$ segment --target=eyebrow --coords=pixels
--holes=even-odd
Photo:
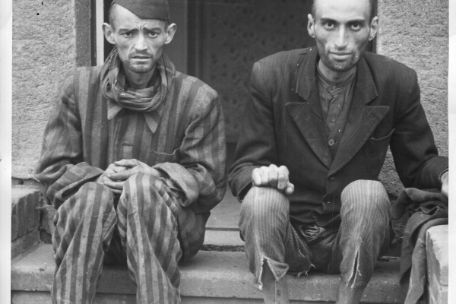
[[[137,28],[124,27],[122,28],[118,28],[119,33],[120,31],[129,32],[137,30]]]
[[[121,27],[117,30],[120,32],[121,31],[130,32],[139,30],[139,27],[133,26],[135,27]],[[156,30],[162,31],[162,28],[159,26],[151,26],[153,27],[144,26],[143,29],[147,31],[158,31]]]
[[[163,30],[162,27],[158,26],[150,27],[144,26],[143,29],[147,31],[157,31],[157,30],[161,31]]]
[[[352,19],[345,22],[346,23],[363,23],[367,22],[366,19],[362,18],[358,18],[356,19]],[[341,22],[332,18],[325,17],[321,17],[320,20],[322,22],[328,22],[328,21],[340,24]]]

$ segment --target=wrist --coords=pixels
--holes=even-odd
[[[448,169],[447,169],[441,173],[439,177],[441,183],[443,184],[447,182],[448,182]]]

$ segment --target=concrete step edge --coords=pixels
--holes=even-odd
[[[241,298],[246,299],[261,299],[261,295],[255,286],[252,275],[248,270],[246,259],[243,252],[226,252],[200,251],[194,259],[185,264],[181,265],[182,278],[181,283],[181,293],[183,297]],[[51,245],[42,244],[32,251],[12,261],[11,285],[12,291],[49,291],[52,283],[52,279],[55,267],[53,259]],[[338,275],[328,275],[315,273],[305,277],[297,278],[289,275],[290,298],[294,300],[317,301],[335,301],[337,287],[339,280]],[[372,279],[367,288],[363,299],[364,303],[399,303],[400,295],[399,285],[398,260],[387,262],[380,262]],[[98,288],[98,294],[135,294],[135,286],[129,279],[126,269],[122,267],[105,267]]]

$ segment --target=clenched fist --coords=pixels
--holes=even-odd
[[[264,166],[256,168],[252,172],[252,182],[254,186],[264,187],[267,186],[274,188],[286,194],[292,194],[294,191],[294,186],[289,180],[289,171],[286,166],[282,166],[278,167],[273,164],[268,166]]]

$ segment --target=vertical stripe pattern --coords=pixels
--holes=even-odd
[[[372,274],[377,259],[383,250],[387,248],[390,236],[389,223],[390,203],[386,191],[380,182],[369,180],[357,180],[344,188],[341,197],[341,225],[338,231],[327,231],[317,239],[311,242],[307,241],[301,232],[291,225],[289,217],[289,200],[277,190],[265,187],[252,187],[242,201],[240,217],[240,227],[241,235],[245,241],[245,250],[248,260],[250,269],[254,274],[258,284],[262,286],[262,275],[264,263],[268,265],[277,281],[288,271],[295,273],[307,273],[310,269],[315,267],[322,271],[332,273],[340,272],[343,283],[348,285],[352,288],[365,288]]]
[[[53,244],[57,266],[52,289],[52,303],[92,303],[95,295],[97,282],[102,270],[104,256],[110,245],[114,229],[118,229],[121,244],[120,248],[126,253],[129,274],[136,283],[137,289],[137,303],[171,304],[180,302],[179,284],[181,279],[178,264],[185,251],[195,253],[194,243],[201,245],[204,239],[204,233],[197,233],[198,240],[190,238],[191,243],[178,241],[190,231],[203,231],[207,216],[195,214],[190,208],[181,208],[178,195],[170,189],[164,179],[144,174],[137,174],[128,179],[116,207],[115,200],[110,190],[105,186],[91,182],[85,184],[58,209],[55,221],[56,229],[53,238]],[[119,256],[123,254],[112,253]]]
[[[342,260],[340,264],[340,270],[343,282],[352,288],[365,288],[372,275],[376,261],[385,245],[389,243],[389,234],[390,202],[386,191],[384,187],[379,181],[367,180],[357,180],[345,187],[341,194],[341,224],[338,237],[339,240],[338,245],[341,251],[342,256]]]
[[[47,199],[58,207],[66,197],[59,197],[56,193],[70,192],[74,188],[98,175],[111,163],[123,158],[135,158],[153,167],[168,162],[175,165],[160,167],[182,190],[189,200],[186,205],[191,204],[200,212],[207,212],[222,200],[226,185],[225,166],[226,153],[224,120],[217,92],[196,78],[176,71],[166,99],[160,110],[159,124],[154,133],[146,124],[146,113],[122,109],[111,119],[107,120],[107,110],[116,105],[103,97],[99,89],[100,80],[98,67],[79,69],[74,75],[66,80],[54,112],[51,116],[45,131],[42,152],[36,176],[45,186]]]
[[[181,281],[177,264],[181,255],[181,249],[178,240],[178,228],[177,221],[170,206],[177,203],[169,194],[166,188],[166,184],[160,179],[149,175],[139,174],[129,179],[120,198],[118,207],[119,229],[120,238],[123,246],[126,250],[127,260],[129,271],[137,286],[137,303],[158,303],[167,304],[180,303],[178,286]]]
[[[41,156],[36,177],[44,185],[46,198],[58,209],[56,219],[56,231],[53,237],[53,244],[57,266],[52,291],[53,303],[91,303],[96,291],[96,283],[102,269],[104,253],[109,247],[114,229],[118,231],[131,276],[138,286],[137,303],[180,303],[179,286],[180,278],[177,264],[180,259],[193,257],[203,243],[205,225],[209,212],[222,198],[226,187],[225,166],[225,135],[222,109],[216,92],[198,79],[178,72],[172,75],[172,81],[165,101],[159,111],[158,128],[153,131],[147,123],[148,113],[121,109],[108,118],[107,112],[115,109],[115,105],[101,95],[99,66],[79,69],[65,81],[59,98],[45,130]],[[121,159],[136,159],[160,171],[160,178],[140,175],[134,176],[125,183],[121,197],[117,203],[109,189],[93,182],[110,164]]]
[[[276,280],[281,279],[291,267],[292,271],[307,272],[310,268],[310,251],[307,246],[297,235],[289,220],[289,201],[284,195],[275,189],[264,187],[252,187],[247,194],[244,199],[241,206],[240,221],[240,231],[242,236],[245,241],[245,250],[251,272],[254,273],[257,284],[262,288],[262,275],[265,262],[273,274]]]
[[[76,194],[71,197],[57,210],[55,221],[56,228],[52,240],[57,265],[52,288],[52,303],[92,303],[95,293],[96,286],[91,282],[96,282],[101,272],[104,253],[103,249],[108,247],[116,222],[116,216],[113,204],[113,194],[106,186],[91,182],[83,185]]]

